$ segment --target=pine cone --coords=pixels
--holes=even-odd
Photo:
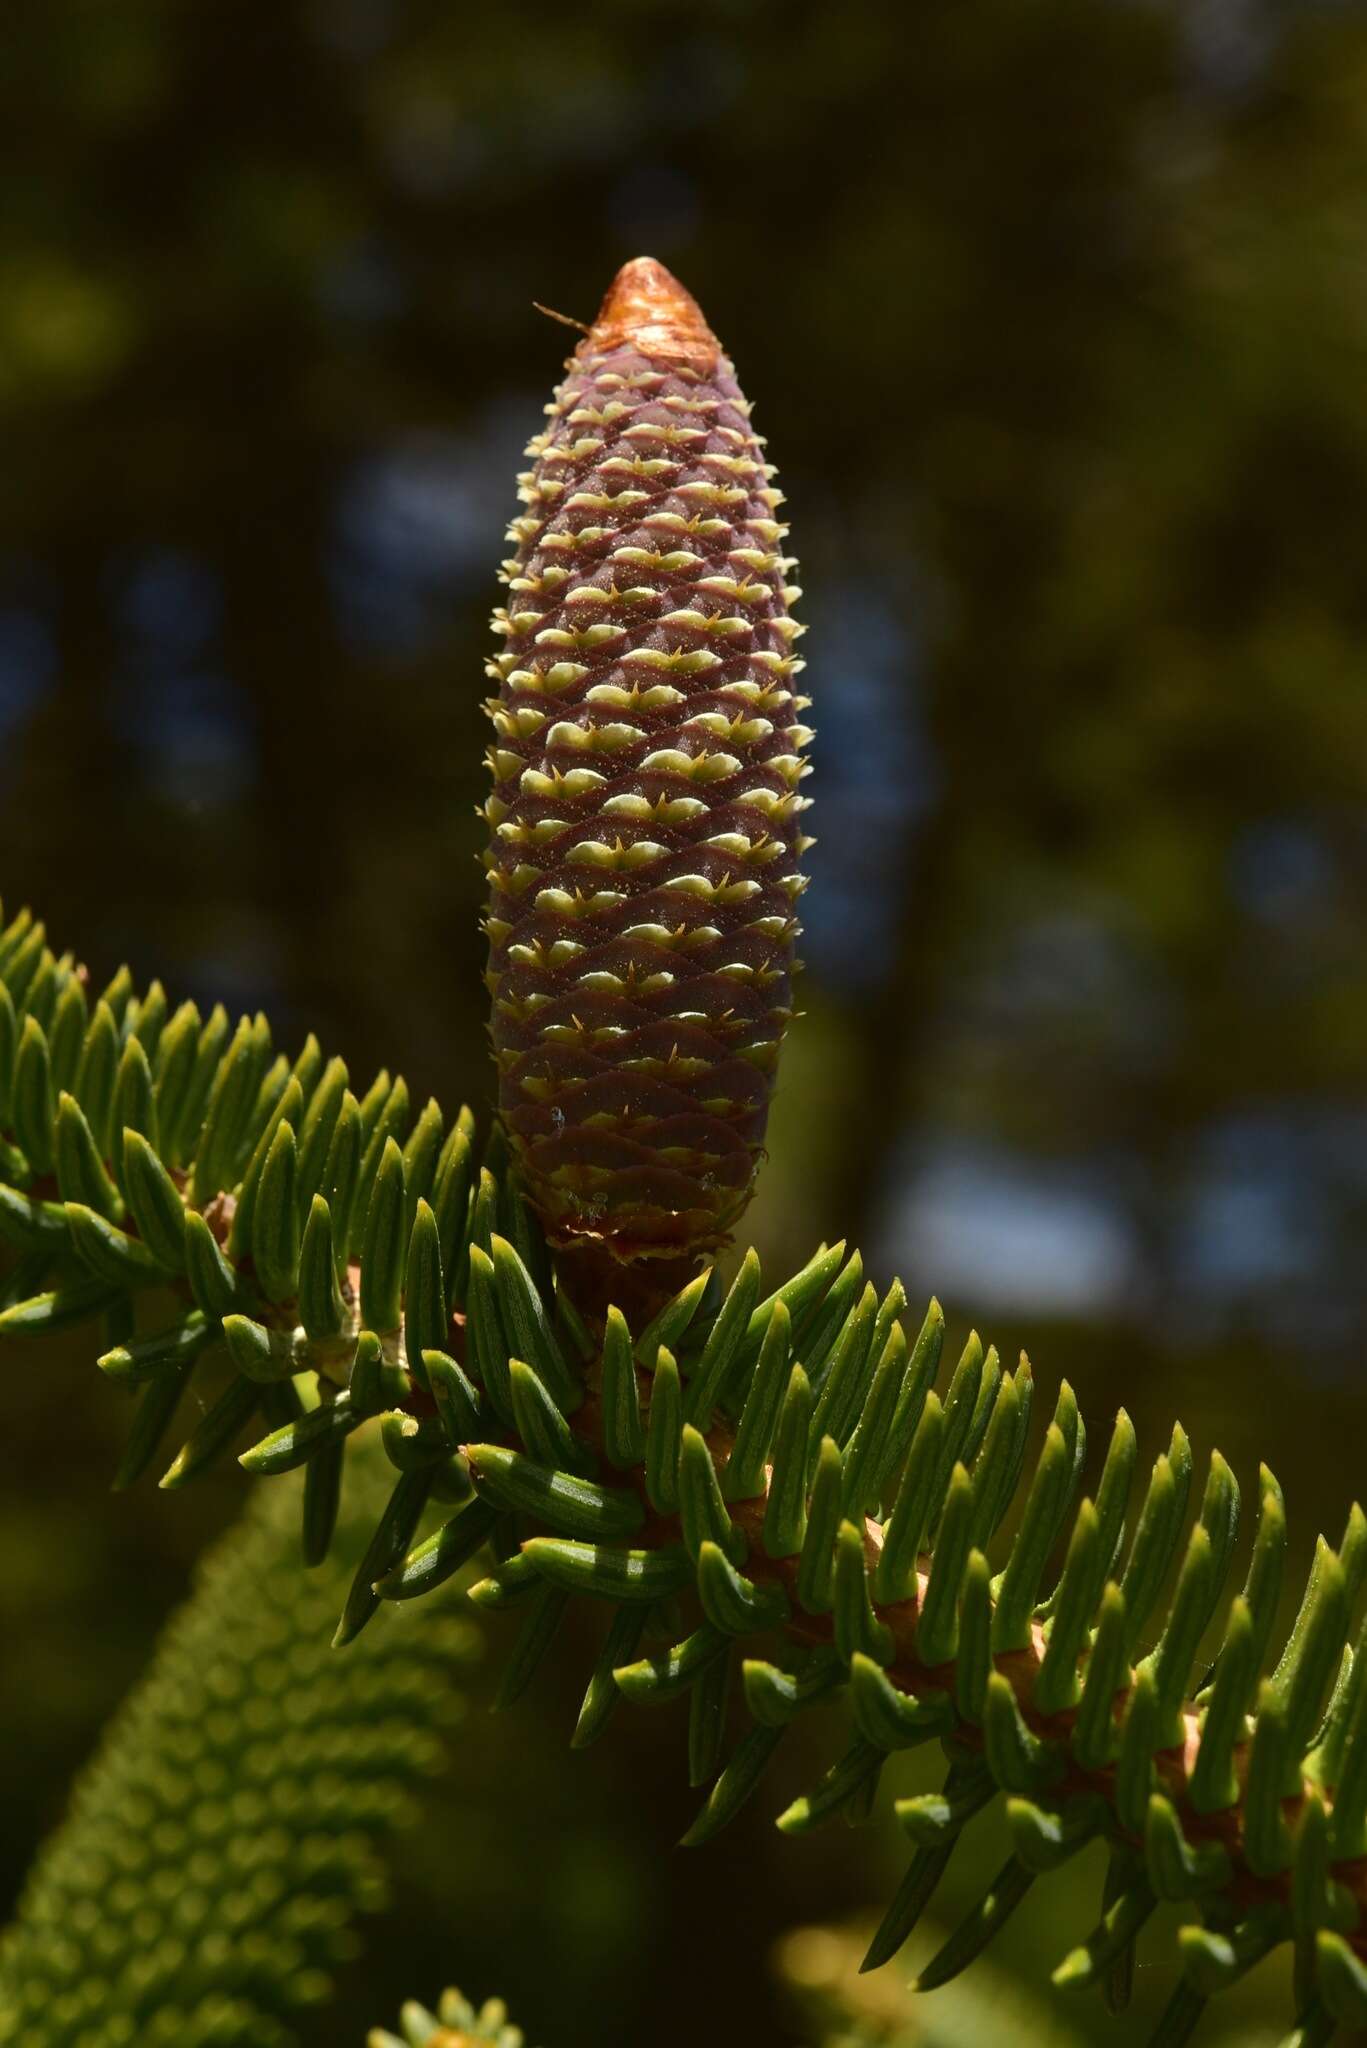
[[[510,602],[494,619],[506,647],[490,666],[500,691],[488,707],[493,721],[488,979],[502,1116],[550,1241],[623,1261],[687,1259],[723,1244],[753,1191],[780,1044],[790,1017],[800,873],[805,698],[793,694],[795,636],[777,492],[733,371],[694,300],[658,262],[642,257],[620,270],[527,452],[535,466],[520,479],[525,510],[508,531],[518,550],[505,567]]]

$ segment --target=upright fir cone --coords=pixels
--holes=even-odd
[[[805,697],[794,695],[796,625],[776,489],[733,370],[694,300],[660,263],[641,257],[620,270],[527,452],[535,466],[519,480],[526,509],[508,531],[518,551],[504,567],[510,602],[494,619],[506,645],[490,666],[500,690],[488,707],[498,737],[490,751],[488,969],[501,1112],[532,1198],[554,1245],[584,1252],[611,1297],[624,1299],[622,1263],[651,1262],[639,1275],[650,1294],[724,1241],[752,1193],[781,1040],[790,1018],[800,872]]]

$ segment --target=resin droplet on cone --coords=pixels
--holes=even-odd
[[[618,273],[530,448],[507,583],[493,720],[488,973],[501,1114],[549,1238],[619,1275],[621,1262],[649,1262],[657,1279],[725,1241],[753,1190],[780,1043],[790,1018],[800,872],[805,697],[795,695],[793,597],[776,489],[731,366],[693,299],[660,264],[642,257]]]

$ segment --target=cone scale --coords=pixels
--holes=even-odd
[[[660,264],[642,257],[621,270],[551,402],[547,429],[531,443],[499,631],[490,767],[488,969],[500,1111],[531,1198],[555,1247],[579,1255],[572,1270],[584,1298],[650,1297],[724,1242],[753,1190],[781,1040],[791,1014],[806,748],[788,573],[777,491],[732,367],[692,298]]]

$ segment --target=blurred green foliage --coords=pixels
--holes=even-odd
[[[565,348],[530,299],[587,317],[617,263],[646,248],[687,280],[730,348],[783,474],[804,574],[818,765],[805,1010],[790,1047],[753,1231],[765,1254],[792,1264],[822,1235],[859,1237],[874,1259],[1075,1381],[1090,1421],[1126,1401],[1151,1449],[1180,1411],[1201,1455],[1217,1438],[1242,1474],[1270,1455],[1287,1487],[1300,1559],[1360,1486],[1367,1190],[1367,728],[1361,563],[1367,538],[1367,18],[1326,4],[970,0],[952,10],[701,0],[690,9],[471,10],[415,0],[48,0],[13,13],[0,86],[10,166],[0,205],[0,880],[105,976],[123,956],[179,994],[268,1008],[282,1043],[313,1029],[359,1073],[400,1066],[418,1094],[488,1101],[476,904],[485,624],[516,463]],[[690,1815],[674,1731],[625,1713],[602,1751],[564,1756],[576,1689],[569,1657],[533,1702],[479,1734],[401,1871],[401,1899],[347,1993],[374,2017],[448,1980],[503,1993],[538,2041],[692,2041],[703,2005],[724,2039],[805,2040],[757,1959],[781,1929],[877,1899],[904,1853],[892,1839],[780,1843],[758,1813],[704,1861],[669,1851]],[[13,1755],[0,1800],[5,1897],[204,1541],[240,1496],[227,1477],[171,1504],[104,1495],[124,1419],[77,1344],[7,1365],[0,1624],[25,1653],[4,1714]],[[1079,2007],[1086,2039],[1124,2037]]]
[[[420,1817],[427,1783],[442,1767],[445,1735],[461,1715],[460,1677],[477,1646],[474,1630],[448,1610],[422,1632],[376,1631],[354,1659],[330,1656],[330,1637],[339,1605],[386,1492],[387,1467],[374,1445],[351,1456],[339,1548],[320,1572],[300,1571],[296,1489],[259,1489],[235,1528],[202,1560],[191,1597],[159,1639],[145,1675],[113,1722],[73,1794],[70,1817],[36,1862],[14,1928],[0,1938],[0,2041],[22,2048],[126,2048],[132,2041],[207,2048],[289,2048],[292,2013],[329,1997],[333,1966],[361,1948],[354,1921],[387,1895],[384,1852],[397,1828]]]

